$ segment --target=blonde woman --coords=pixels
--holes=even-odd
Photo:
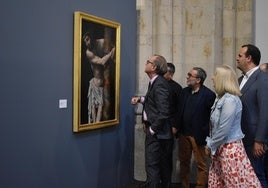
[[[209,178],[208,183],[209,187],[219,187],[223,188],[238,187],[262,187],[256,175],[246,154],[242,141],[244,134],[242,133],[240,124],[241,120],[242,106],[239,96],[241,96],[237,77],[233,69],[226,65],[217,67],[214,75],[212,79],[217,97],[212,108],[210,121],[211,120],[210,136],[206,138],[207,144],[206,149],[207,147],[206,153],[212,157],[212,160],[209,172]]]

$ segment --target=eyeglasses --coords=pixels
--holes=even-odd
[[[148,61],[147,59],[146,64],[155,64],[149,60]]]
[[[195,76],[190,73],[187,73],[187,77],[190,78],[191,77],[196,78],[200,78],[197,76]]]

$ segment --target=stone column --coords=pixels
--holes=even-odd
[[[138,20],[137,18],[138,23],[137,24],[138,28],[137,39],[137,53],[138,51],[137,58],[138,62],[137,63],[138,70],[137,77],[138,78],[137,85],[137,93],[136,95],[140,96],[145,94],[147,90],[149,79],[145,72],[144,72],[146,60],[153,54],[153,34],[152,36],[153,28],[153,0],[138,0],[137,3],[137,12]],[[141,117],[142,105],[138,104],[136,112],[135,137],[134,148],[135,146],[134,153],[134,178],[137,180],[143,181],[146,179],[144,155],[144,148],[145,136],[141,122]]]
[[[173,50],[173,42],[172,44],[173,38],[173,16],[172,12],[173,8],[173,1],[171,0],[155,0],[153,3],[153,49],[154,53],[156,53],[162,55],[166,58],[168,62],[172,62]]]

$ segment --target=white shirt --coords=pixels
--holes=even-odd
[[[254,67],[254,68],[250,70],[244,75],[239,87],[240,89],[241,90],[249,78],[259,67],[257,66],[258,67]]]

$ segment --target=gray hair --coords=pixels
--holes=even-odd
[[[201,82],[201,84],[202,86],[207,76],[206,71],[200,67],[192,67],[194,68],[192,69],[197,71],[197,78],[200,78]]]
[[[155,54],[154,56],[156,56],[156,57],[153,63],[156,68],[156,73],[159,75],[164,75],[167,71],[167,62],[165,58],[163,56]]]

